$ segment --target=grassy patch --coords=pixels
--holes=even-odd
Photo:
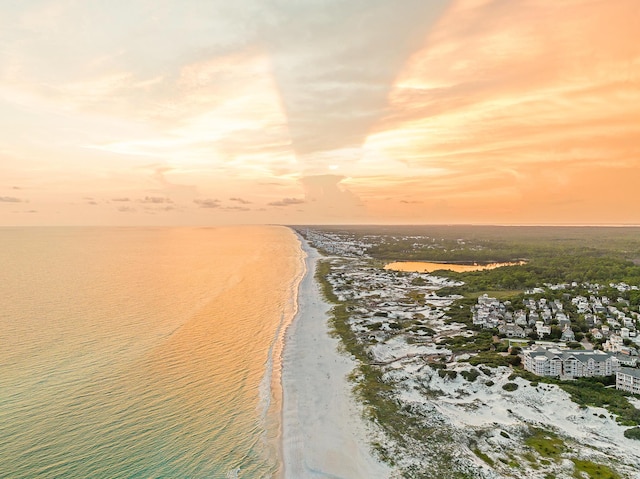
[[[560,458],[561,455],[566,449],[564,441],[551,432],[540,429],[533,429],[530,436],[525,439],[525,444],[535,450],[540,456],[551,459],[557,462]]]
[[[468,352],[489,351],[494,347],[493,336],[491,332],[484,330],[470,337],[459,335],[448,338],[442,342],[450,349],[454,352]]]
[[[619,475],[607,466],[589,461],[587,460],[571,459],[575,466],[574,478],[582,479],[586,476],[590,479],[620,479]]]
[[[495,368],[501,366],[508,366],[512,364],[513,360],[512,358],[519,358],[516,356],[504,356],[499,354],[494,351],[482,351],[475,356],[471,357],[468,362],[474,366],[482,365]]]
[[[531,452],[525,452],[522,457],[528,461],[533,469],[539,469],[539,467],[536,456]]]
[[[515,383],[511,383],[511,382],[503,385],[502,388],[504,390],[510,392],[514,391],[518,389],[518,385]]]
[[[474,454],[486,463],[491,466],[495,465],[494,464],[494,461],[486,454],[481,451],[477,448],[473,449]]]

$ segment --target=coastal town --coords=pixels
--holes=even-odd
[[[388,392],[386,398],[397,404],[400,418],[413,425],[393,439],[394,430],[379,428],[373,440],[382,458],[390,458],[405,474],[398,477],[413,477],[407,471],[439,470],[447,465],[441,459],[446,456],[453,472],[438,477],[579,477],[638,477],[640,458],[631,423],[603,405],[577,404],[566,390],[589,378],[608,378],[607,387],[616,389],[638,416],[640,401],[640,370],[638,364],[640,317],[637,307],[626,298],[639,287],[622,282],[603,284],[592,282],[542,283],[506,299],[484,292],[471,299],[455,291],[465,283],[442,274],[392,270],[368,254],[371,247],[387,239],[382,235],[356,235],[349,232],[312,230],[297,230],[311,245],[325,254],[326,280],[336,304],[344,306],[343,320],[353,341],[364,353],[364,361],[377,371]],[[438,248],[438,242],[415,237],[416,247]],[[539,444],[558,444],[553,457]],[[372,413],[374,424],[382,420]],[[355,372],[354,381],[364,379]],[[592,476],[594,469],[604,475]]]

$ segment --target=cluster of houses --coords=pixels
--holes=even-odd
[[[299,232],[312,244],[317,248],[332,255],[347,257],[367,257],[366,250],[372,245],[365,240],[361,241],[351,234],[342,234],[331,232],[327,232],[299,227]]]
[[[530,298],[524,300],[525,309],[514,311],[509,301],[502,302],[485,294],[478,298],[477,304],[472,307],[472,318],[473,324],[485,328],[497,328],[499,333],[511,338],[523,338],[535,331],[540,340],[551,334],[551,328],[550,323],[555,320],[562,329],[562,341],[575,341],[575,335],[571,327],[571,321],[565,312],[562,302],[558,300],[549,301],[544,298],[537,300]]]
[[[584,315],[585,324],[589,327],[592,335],[595,339],[603,339],[608,338],[613,331],[617,331],[620,336],[624,339],[632,338],[637,336],[636,325],[637,321],[640,317],[637,312],[632,311],[628,313],[620,310],[612,304],[606,296],[601,297],[591,296],[588,300],[586,297],[578,295],[570,300],[576,306],[577,314]],[[616,302],[629,306],[629,302],[622,298],[618,298]]]
[[[497,328],[499,333],[511,338],[523,338],[535,332],[538,339],[544,339],[551,335],[551,324],[557,324],[562,331],[560,340],[567,342],[575,341],[575,335],[569,315],[565,312],[563,302],[557,299],[552,300],[528,298],[523,299],[524,308],[514,311],[510,301],[502,302],[485,294],[478,298],[477,304],[472,307],[472,324],[485,328]],[[637,325],[640,315],[634,311],[623,311],[612,305],[607,297],[592,296],[588,298],[580,295],[573,297],[567,296],[575,307],[578,315],[584,317],[584,323],[595,340],[606,340],[603,345],[605,351],[630,355],[634,354],[635,349],[624,345],[624,340],[637,338]],[[629,304],[622,298],[618,298],[617,304]]]
[[[537,345],[522,351],[522,362],[525,369],[539,376],[548,376],[568,379],[581,377],[617,375],[617,388],[638,393],[640,386],[640,370],[634,369],[638,363],[638,352],[636,348],[625,344],[625,339],[633,339],[637,337],[638,312],[617,309],[607,297],[592,295],[588,298],[580,295],[572,296],[565,294],[564,299],[574,305],[577,314],[584,318],[584,322],[595,340],[605,340],[602,344],[602,350],[573,350],[564,348],[558,343],[552,343],[548,346]],[[478,298],[477,303],[471,308],[473,324],[485,328],[496,328],[499,333],[509,338],[525,338],[535,332],[538,339],[550,339],[552,323],[562,329],[561,342],[575,342],[575,336],[570,318],[560,300],[526,298],[522,301],[524,308],[515,311],[510,302],[502,302],[485,294]],[[624,299],[618,298],[616,304],[629,304]],[[528,292],[539,295],[543,289]]]

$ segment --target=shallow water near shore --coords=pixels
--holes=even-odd
[[[280,360],[283,333],[295,312],[295,296],[303,268],[299,242],[289,229],[278,227],[238,227],[226,228],[0,228],[0,376],[0,477],[22,478],[43,477],[128,477],[253,478],[272,477],[279,468]]]

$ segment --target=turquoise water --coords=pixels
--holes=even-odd
[[[278,472],[278,432],[279,412],[278,337],[294,311],[295,288],[301,272],[300,250],[293,234],[285,228],[270,227],[194,229],[66,228],[0,228],[0,477],[15,478],[182,478],[271,477]]]

